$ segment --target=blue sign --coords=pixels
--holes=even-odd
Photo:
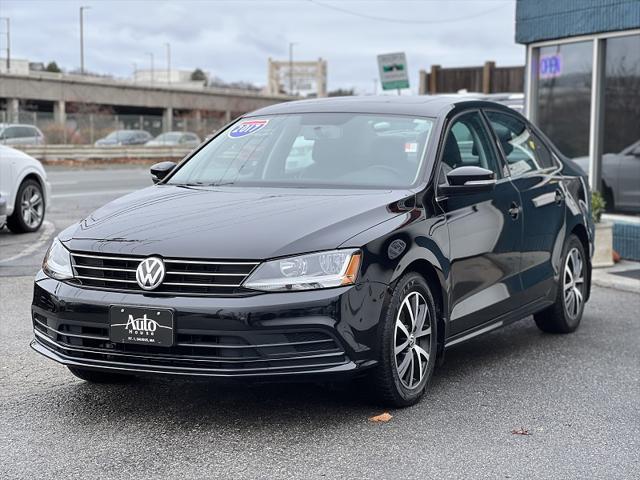
[[[268,122],[267,118],[260,120],[253,120],[243,121],[234,126],[229,130],[228,135],[231,138],[238,138],[246,136],[254,133],[263,128]]]
[[[554,78],[560,76],[562,73],[562,58],[560,54],[556,54],[554,55],[545,55],[540,57],[539,64],[539,78],[542,79]]]

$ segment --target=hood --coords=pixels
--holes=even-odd
[[[337,190],[212,187],[185,187],[169,185],[156,185],[127,195],[106,205],[60,235],[60,239],[72,250],[138,255],[159,255],[167,257],[238,259],[258,260],[313,251],[336,248],[353,236],[406,210],[401,200],[414,195],[409,191]]]

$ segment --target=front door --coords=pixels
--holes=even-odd
[[[517,307],[522,289],[519,274],[522,233],[522,216],[520,212],[520,195],[508,177],[503,176],[499,155],[489,133],[487,124],[479,111],[474,110],[454,117],[447,134],[439,166],[439,184],[446,183],[446,173],[460,166],[477,166],[491,170],[496,174],[497,182],[494,191],[437,197],[438,203],[445,213],[450,237],[451,277],[450,335],[454,335],[487,322]]]
[[[523,237],[521,275],[523,286],[523,303],[531,302],[548,295],[555,286],[561,260],[565,236],[565,192],[560,162],[555,160],[551,151],[533,130],[521,119],[513,115],[502,112],[489,110],[485,112],[495,133],[510,173],[512,181],[521,195],[523,212]]]

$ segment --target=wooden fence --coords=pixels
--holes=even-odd
[[[443,68],[439,65],[432,65],[429,73],[424,70],[420,70],[419,94],[454,93],[465,88],[468,92],[491,93],[521,93],[524,89],[524,66],[496,67],[495,62],[489,61],[482,66],[475,67]]]

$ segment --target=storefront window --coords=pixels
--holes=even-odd
[[[587,156],[589,151],[589,130],[593,43],[589,41],[539,47],[539,61],[534,72],[537,77],[537,123],[563,153],[570,157]]]
[[[604,121],[603,170],[604,194],[610,209],[640,213],[640,35],[625,36],[606,39],[606,51],[604,89]]]

